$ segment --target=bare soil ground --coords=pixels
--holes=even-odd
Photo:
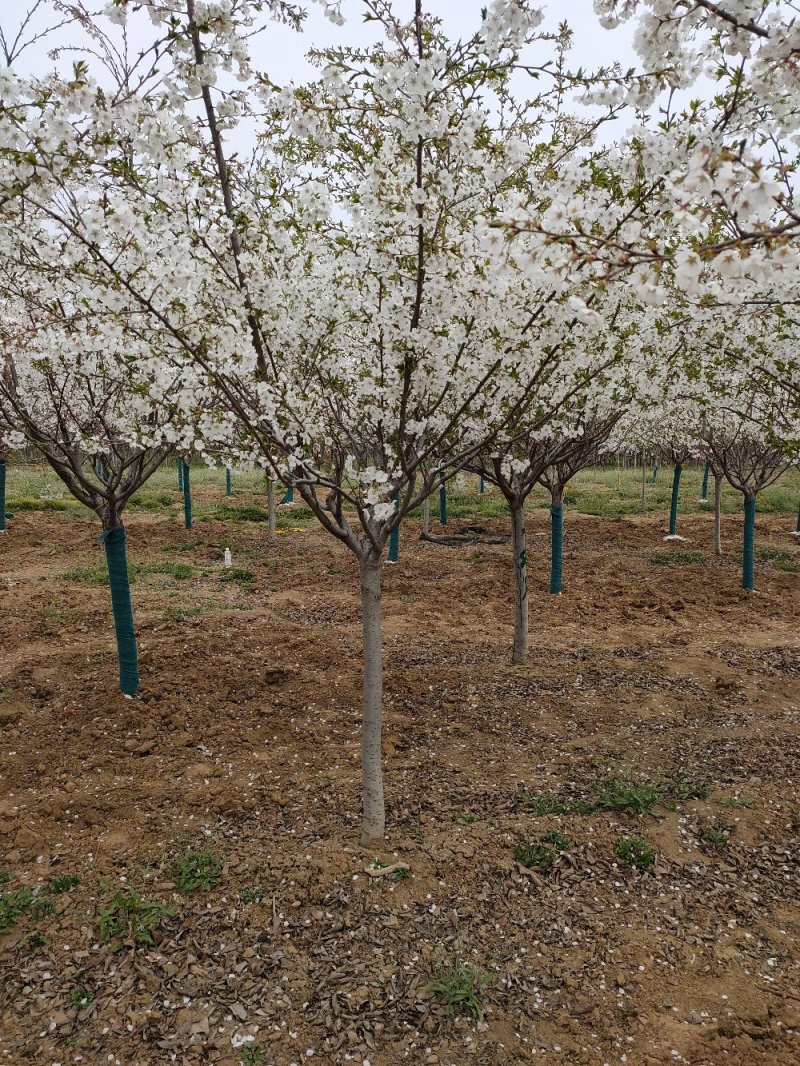
[[[266,550],[263,525],[200,523],[190,533],[158,514],[128,518],[130,558],[137,563],[190,564],[191,575],[144,572],[133,586],[144,682],[135,701],[117,694],[108,588],[76,579],[75,568],[103,565],[95,524],[69,515],[27,513],[0,540],[0,865],[8,878],[0,920],[0,1062],[45,1064],[290,1063],[426,1064],[583,1063],[796,1064],[800,1058],[800,843],[797,757],[800,749],[800,576],[761,559],[753,596],[741,591],[736,563],[710,557],[711,516],[682,518],[683,550],[706,551],[703,564],[653,565],[649,553],[662,550],[663,518],[567,518],[564,595],[548,596],[544,515],[530,520],[532,654],[526,667],[510,667],[513,587],[508,546],[422,544],[414,522],[404,528],[400,562],[385,573],[385,763],[389,829],[383,851],[359,849],[360,633],[357,570],[345,549],[310,524]],[[609,772],[664,793],[650,813],[590,808]],[[556,828],[572,840],[549,870],[522,867],[513,850]],[[480,1018],[449,1011],[430,979],[459,976],[484,1000]],[[178,891],[186,855],[198,850],[221,863],[211,890]],[[641,872],[615,855],[616,841],[642,837],[658,851],[654,864]],[[773,515],[758,520],[759,544],[800,554],[785,532],[791,519]],[[219,578],[223,542],[253,578]],[[374,861],[408,863],[410,875],[371,876]],[[737,551],[739,521],[726,518],[726,552]]]

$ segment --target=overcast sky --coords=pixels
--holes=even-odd
[[[363,6],[359,0],[344,0],[342,8],[347,23],[341,27],[335,26],[326,18],[318,5],[308,2],[309,15],[303,33],[299,34],[287,27],[273,23],[252,43],[256,69],[267,71],[275,82],[303,81],[312,71],[304,56],[309,48],[329,45],[368,44],[379,36],[379,28],[362,20]],[[633,30],[629,26],[610,32],[601,29],[594,14],[591,0],[554,0],[544,4],[545,28],[555,30],[560,21],[567,21],[576,34],[571,65],[592,68],[618,59],[626,66],[633,66],[636,60],[630,42]],[[480,24],[480,12],[488,0],[426,0],[426,10],[443,20],[448,35],[454,38],[470,35]],[[0,0],[0,24],[8,37],[13,37],[32,0]],[[26,53],[18,68],[27,72],[42,72],[53,65],[46,58],[46,48],[42,46]],[[47,40],[47,48],[70,43],[76,38],[74,32],[62,30]],[[395,0],[395,10],[401,15],[411,16],[414,0]],[[37,29],[53,17],[43,9],[36,21]],[[138,27],[131,39],[138,46],[140,17],[130,25]]]

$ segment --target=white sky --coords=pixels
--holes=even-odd
[[[324,15],[320,7],[307,0],[309,14],[303,33],[299,34],[287,27],[272,23],[253,43],[254,65],[280,84],[290,80],[303,81],[311,74],[311,68],[304,58],[308,48],[330,45],[363,45],[375,40],[381,30],[374,24],[364,24],[361,17],[363,10],[360,0],[344,0],[342,11],[346,19],[344,27],[334,26]],[[576,36],[571,65],[593,68],[619,59],[625,67],[636,65],[636,59],[631,46],[632,28],[628,25],[612,32],[601,29],[594,14],[591,0],[553,0],[543,4],[545,15],[544,28],[555,31],[561,21],[567,21]],[[426,0],[426,10],[443,20],[446,31],[453,38],[469,35],[480,25],[481,10],[489,0]],[[63,31],[47,39],[47,44],[27,52],[17,68],[25,72],[42,72],[52,66],[45,55],[48,48],[69,43],[76,38],[74,32]],[[0,24],[8,37],[13,36],[33,0],[0,0]],[[395,9],[401,17],[412,16],[413,0],[395,0]],[[51,19],[51,12],[41,12],[34,22],[38,28]],[[89,7],[102,5],[103,0],[89,1]],[[139,44],[134,34],[132,43]]]

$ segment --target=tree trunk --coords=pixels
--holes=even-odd
[[[756,503],[755,496],[745,496],[744,509],[743,554],[742,588],[752,591],[754,587],[755,539],[755,525]]]
[[[185,529],[192,530],[192,508],[191,485],[191,461],[183,461],[183,484]]]
[[[363,694],[362,739],[363,813],[361,842],[364,847],[382,842],[385,831],[385,812],[382,770],[381,729],[382,702],[381,574],[379,558],[371,551],[367,550],[360,561],[361,596],[363,637]]]
[[[700,498],[700,502],[707,502],[708,494],[708,483],[710,468],[710,463],[706,460],[704,467]]]
[[[721,538],[721,504],[722,482],[722,475],[714,470],[714,552],[716,556],[722,557]]]
[[[268,479],[267,485],[268,523],[268,528],[267,543],[270,547],[275,545],[276,541],[276,508],[274,483],[272,479]]]
[[[439,520],[441,525],[447,525],[447,490],[443,471],[440,471],[439,506]]]
[[[512,663],[516,665],[524,665],[527,659],[529,624],[529,612],[526,539],[524,507],[524,503],[510,502],[515,590],[515,608],[514,639],[512,657]]]
[[[400,532],[400,527],[398,524],[390,533],[387,563],[396,564],[399,554]],[[400,498],[399,494],[395,494],[393,500],[398,510],[400,505]]]
[[[6,532],[6,512],[5,508],[6,490],[6,461],[4,457],[0,456],[0,532]]]
[[[422,523],[422,536],[427,538],[429,536],[430,514],[430,498],[427,496],[423,502]]]
[[[563,561],[563,487],[558,486],[551,491],[551,573],[549,590],[551,594],[560,594],[562,587]]]
[[[641,492],[641,505],[643,514],[645,510],[646,482],[646,465],[643,455],[642,460],[642,469]]]
[[[673,475],[673,480],[671,502],[669,524],[669,537],[677,537],[678,502],[679,500],[679,491],[682,469],[681,464],[675,464]]]
[[[111,518],[100,539],[104,546],[107,564],[116,637],[120,690],[127,695],[134,695],[139,689],[138,655],[131,599],[126,546],[126,532],[117,516]]]

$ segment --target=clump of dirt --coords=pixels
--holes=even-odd
[[[536,514],[529,522],[531,653],[526,667],[509,666],[513,609],[512,568],[508,544],[467,544],[446,552],[418,540],[418,522],[404,524],[399,563],[385,573],[385,764],[389,829],[384,848],[369,853],[359,847],[360,632],[357,569],[345,549],[312,525],[287,532],[268,550],[259,524],[198,523],[190,533],[157,514],[131,516],[127,534],[133,562],[178,560],[194,567],[190,578],[143,572],[133,589],[143,671],[141,696],[129,701],[117,693],[108,589],[73,575],[103,562],[95,526],[77,516],[20,513],[0,547],[0,724],[2,732],[0,959],[0,1047],[6,1062],[239,1063],[503,1064],[545,1053],[548,1063],[795,1064],[800,1033],[800,829],[796,777],[800,724],[798,576],[764,561],[753,596],[742,592],[733,560],[653,566],[648,556],[663,549],[660,519],[567,517],[564,595],[548,596],[546,518]],[[710,546],[711,517],[681,518],[691,549]],[[784,548],[786,517],[760,519],[759,541]],[[223,540],[248,578],[220,581]],[[726,519],[726,553],[736,551],[737,523]],[[508,533],[506,522],[480,519],[495,538]]]

